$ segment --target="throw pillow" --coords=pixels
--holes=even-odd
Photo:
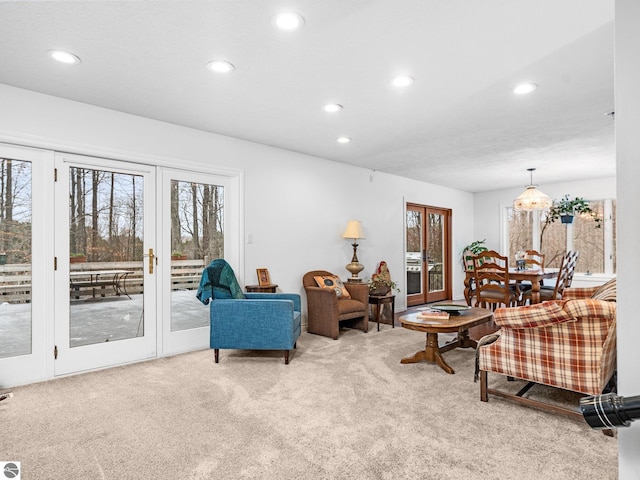
[[[326,275],[322,276],[313,276],[318,286],[322,288],[330,289],[335,291],[338,299],[347,299],[351,298],[349,293],[345,287],[341,279],[334,275]]]
[[[595,291],[591,297],[592,299],[610,301],[616,301],[617,297],[616,277],[601,286]]]

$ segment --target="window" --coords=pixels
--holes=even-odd
[[[580,252],[576,268],[576,272],[589,273],[603,273],[612,274],[616,272],[615,233],[615,201],[611,199],[589,201],[590,208],[603,220],[598,225],[592,217],[576,215],[572,224],[564,224],[559,221],[545,225],[545,212],[518,212],[511,207],[507,207],[509,258],[511,263],[515,264],[515,253],[519,250],[535,249],[545,254],[545,267],[559,268],[562,257],[567,250],[576,250]]]

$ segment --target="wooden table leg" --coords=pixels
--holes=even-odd
[[[427,332],[427,336],[425,349],[417,352],[412,356],[401,359],[401,363],[404,364],[415,363],[423,361],[435,363],[441,367],[446,372],[450,374],[455,374],[454,369],[448,365],[442,356],[438,344],[438,334]]]
[[[532,281],[531,302],[531,304],[535,304],[540,303],[540,286],[539,282]]]
[[[458,347],[463,348],[472,348],[476,349],[477,347],[477,341],[474,340],[469,337],[469,332],[468,330],[464,330],[461,332],[459,332],[458,337]]]

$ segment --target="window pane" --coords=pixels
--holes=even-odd
[[[8,159],[0,159],[0,339],[0,358],[31,354],[32,348],[31,275],[32,237],[31,231],[32,213],[31,184],[31,162]]]
[[[517,211],[512,208],[508,208],[509,234],[509,266],[515,266],[515,252],[522,250],[528,250],[533,248],[533,230],[532,226],[533,212],[523,211]]]
[[[597,223],[591,215],[576,215],[573,224],[573,249],[580,251],[576,265],[576,272],[604,273],[604,228],[602,228],[602,221]],[[602,219],[603,217],[604,201],[590,201],[588,206]]]
[[[171,247],[172,251],[171,272],[171,330],[174,331],[207,326],[209,322],[209,315],[200,315],[198,311],[202,306],[193,301],[203,268],[213,259],[224,257],[224,186],[171,180]]]
[[[567,240],[566,232],[567,230],[566,226],[559,221],[547,224],[545,222],[547,217],[543,211],[540,218],[541,223],[540,229],[541,233],[540,252],[545,255],[545,268],[559,268],[561,260],[566,250]]]
[[[143,202],[144,182],[141,176],[102,170],[69,167],[69,200],[70,216],[69,233],[70,291],[69,346],[74,347],[144,336],[143,299],[143,238]]]

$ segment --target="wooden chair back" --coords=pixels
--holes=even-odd
[[[566,288],[570,287],[572,282],[579,252],[577,251],[568,251],[563,257],[554,292],[553,298],[560,298]]]
[[[476,306],[489,307],[493,309],[502,304],[506,306],[514,305],[516,301],[516,294],[510,289],[509,282],[509,274],[508,257],[500,255],[497,251],[490,250],[481,253],[480,255],[474,257],[474,267]]]
[[[545,255],[535,250],[526,250],[525,264],[529,267],[533,267],[539,269],[544,270],[545,260]]]

